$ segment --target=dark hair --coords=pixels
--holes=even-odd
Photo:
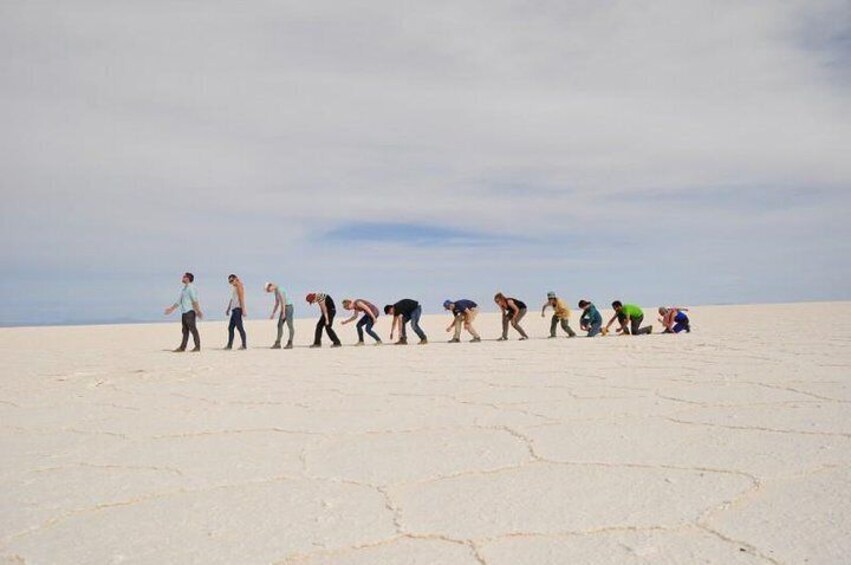
[[[190,282],[194,282],[194,275],[190,272],[186,272],[184,275],[185,277],[189,279]]]
[[[622,307],[623,305],[621,301],[617,300],[616,300],[611,303],[612,307],[616,309]]]
[[[590,302],[586,300],[583,299],[578,302],[578,307],[580,308],[584,308],[590,304]]]
[[[237,278],[238,277],[234,274],[232,273],[228,275],[228,281],[232,280]]]
[[[387,315],[389,315],[394,306],[391,305],[385,305],[384,308],[384,313]]]

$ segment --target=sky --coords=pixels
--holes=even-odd
[[[193,271],[207,317],[223,319],[229,290],[225,277],[235,272],[246,282],[249,316],[268,315],[272,304],[261,285],[274,280],[296,295],[296,315],[314,316],[301,297],[312,290],[382,303],[412,296],[437,313],[444,298],[472,298],[490,310],[497,290],[537,306],[551,289],[573,302],[585,297],[605,306],[615,298],[648,306],[851,299],[851,6],[847,0],[730,1],[654,0],[433,1],[416,2],[149,0],[145,2],[4,0],[0,5],[0,193],[3,239],[0,326],[163,320],[162,309],[176,300],[183,271]]]

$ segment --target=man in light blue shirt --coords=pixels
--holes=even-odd
[[[165,309],[165,315],[169,315],[179,308],[182,315],[182,341],[180,346],[173,352],[184,352],[188,344],[188,337],[191,332],[195,346],[193,352],[200,352],[200,338],[196,323],[196,318],[202,319],[203,317],[198,299],[197,292],[194,286],[194,274],[187,272],[182,277],[183,288],[178,301],[171,306]]]

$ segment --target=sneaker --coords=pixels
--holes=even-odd
[[[271,345],[271,349],[281,349],[281,344],[276,342],[272,347]]]
[[[292,349],[293,347],[293,346],[292,342],[288,342],[284,348],[282,349]]]
[[[424,345],[428,344],[428,340],[426,339],[421,339],[418,343],[418,345]]]
[[[363,346],[366,344],[362,341],[359,341],[354,344],[356,346]]]
[[[198,345],[191,350],[191,352],[200,352],[201,350],[201,349]]]
[[[481,342],[481,338],[479,337],[475,337],[470,340],[470,343],[476,343]]]
[[[313,344],[308,347],[312,348],[320,348],[322,347],[321,344]]]
[[[342,344],[340,343],[333,343],[331,346],[331,348],[337,348],[342,347]]]
[[[396,343],[395,341],[395,345],[407,345],[407,339],[405,338],[400,338]]]
[[[519,339],[519,341],[523,341],[528,339],[528,336],[521,336]]]
[[[448,343],[460,343],[460,339],[454,338],[449,340],[448,339]]]
[[[506,337],[501,337],[496,340],[498,341],[506,341],[509,339]]]
[[[177,348],[171,351],[174,353],[180,353],[185,352],[185,348]]]

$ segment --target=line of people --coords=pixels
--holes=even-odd
[[[643,335],[652,333],[652,326],[643,326],[644,314],[640,307],[617,300],[611,303],[615,313],[604,327],[601,313],[592,302],[583,299],[577,303],[582,312],[578,325],[588,338],[608,334],[612,325],[618,323],[617,332],[623,335]],[[201,343],[196,321],[203,317],[192,273],[186,272],[182,278],[183,287],[177,301],[164,310],[165,315],[181,310],[182,342],[175,352],[186,351],[190,334],[193,338],[194,347],[191,351],[200,351]],[[419,338],[419,345],[428,344],[428,337],[420,326],[422,307],[416,300],[406,298],[383,307],[384,314],[392,318],[390,342],[398,335],[397,345],[407,345],[407,324]],[[272,349],[292,349],[294,336],[294,305],[287,290],[272,281],[263,285],[266,292],[274,295],[274,304],[270,319],[277,317],[277,336]],[[357,346],[365,345],[364,334],[369,335],[377,346],[384,343],[374,329],[381,311],[367,299],[343,299],[342,308],[352,314],[342,322],[342,326],[356,321]],[[481,342],[481,336],[473,326],[479,311],[478,303],[468,299],[448,300],[443,301],[443,308],[453,316],[445,332],[453,332],[449,343],[460,343],[462,330],[470,334],[472,343]],[[240,337],[242,350],[247,349],[247,336],[242,321],[247,315],[244,285],[237,275],[230,274],[227,280],[232,288],[225,314],[229,316],[227,350],[233,349],[236,332]],[[343,346],[333,326],[337,311],[333,298],[326,293],[312,292],[305,297],[307,303],[318,306],[320,313],[315,329],[312,348],[321,348],[323,333],[332,341],[331,347]],[[494,296],[494,301],[501,311],[502,333],[498,341],[509,340],[509,328],[513,328],[520,336],[521,341],[529,338],[521,324],[529,307],[521,300],[499,293]],[[553,292],[548,292],[540,314],[545,318],[547,309],[552,309],[549,338],[555,338],[559,327],[571,338],[578,336],[569,324],[570,310],[566,303]],[[659,321],[664,327],[663,333],[691,332],[687,307],[659,307]],[[282,345],[283,331],[285,324],[289,333],[286,344]]]

